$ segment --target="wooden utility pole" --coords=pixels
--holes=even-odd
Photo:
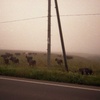
[[[47,65],[50,66],[51,58],[51,0],[48,0],[48,38],[47,36],[48,41],[47,39],[48,44],[47,53],[48,51],[47,56]]]
[[[64,60],[66,70],[68,71],[68,67],[66,54],[64,43],[62,31],[62,29],[61,25],[59,12],[57,0],[55,0],[56,13],[57,13],[58,24],[60,36],[62,48]]]

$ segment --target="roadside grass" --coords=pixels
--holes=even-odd
[[[78,84],[89,85],[100,86],[100,63],[94,62],[90,60],[85,59],[80,57],[75,57],[71,60],[68,60],[69,72],[66,72],[64,65],[59,65],[55,62],[55,58],[58,56],[54,54],[52,54],[51,61],[51,66],[49,67],[47,66],[46,61],[46,56],[43,54],[41,53],[34,56],[34,58],[37,62],[36,66],[33,67],[29,66],[24,55],[19,56],[18,58],[20,59],[20,63],[18,64],[14,64],[10,62],[10,64],[9,65],[5,65],[1,57],[0,58],[0,75],[5,75],[10,76],[21,77],[35,79],[41,80],[45,80],[59,82],[71,83]],[[78,69],[82,67],[86,67],[90,68],[94,71],[93,75],[82,75],[78,73]]]
[[[0,75],[5,75],[10,76],[21,77],[34,79],[45,80],[59,82],[72,83],[77,84],[92,85],[96,86],[100,86],[100,74],[99,76],[95,75],[91,75],[85,76],[87,75],[82,75],[78,73],[69,72],[57,70],[54,70],[51,68],[52,69],[48,68],[50,69],[45,68],[45,67],[41,69],[42,68],[35,68],[23,67],[7,66],[2,66],[4,67],[0,67]]]

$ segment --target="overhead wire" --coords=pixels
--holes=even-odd
[[[0,22],[0,24],[5,23],[9,23],[21,21],[24,21],[37,19],[47,18],[49,16],[41,16],[39,17],[28,18],[22,19],[12,20],[8,21],[4,21]],[[70,16],[74,17],[77,16],[75,17],[80,16],[100,16],[100,13],[96,13],[94,14],[74,14],[62,15],[59,16],[63,17],[72,17]],[[56,17],[56,15],[51,15],[51,17]]]
[[[1,23],[8,23],[21,21],[31,20],[35,19],[39,19],[42,18],[40,19],[48,17],[46,16],[42,16],[40,17],[35,17],[31,18],[19,19],[15,20],[5,21],[0,22]]]
[[[100,15],[100,13],[97,13],[93,14],[74,14],[64,15],[60,15],[63,16],[96,16]]]

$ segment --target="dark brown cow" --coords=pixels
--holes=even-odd
[[[26,56],[27,62],[28,62],[34,58],[31,56]]]
[[[56,58],[55,61],[58,62],[56,63],[60,65],[64,62],[62,61],[64,60]]]
[[[12,57],[14,55],[10,53],[6,53],[4,54],[8,57]]]
[[[74,58],[73,57],[73,56],[68,55],[68,56],[65,57],[69,60]]]
[[[19,53],[15,53],[16,56],[20,56],[22,54]]]
[[[29,60],[29,62],[28,60],[29,66],[33,66],[36,65],[36,61],[34,60]]]
[[[86,68],[80,68],[79,71],[82,75],[89,75],[93,74],[93,73],[92,69]]]
[[[7,58],[7,55],[1,55],[2,58]]]
[[[3,58],[8,58],[13,56],[14,55],[10,53],[6,53],[0,56]]]
[[[4,63],[8,65],[9,63],[9,59],[5,58],[4,59]]]
[[[15,57],[11,57],[10,60],[14,63],[19,63],[19,59]]]

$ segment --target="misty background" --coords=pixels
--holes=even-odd
[[[47,19],[48,11],[48,0],[0,0],[0,49],[19,50],[27,50],[38,51],[42,51],[46,52],[47,50],[47,27],[48,17]],[[58,2],[60,14],[61,21],[63,34],[66,51],[66,52],[83,53],[95,54],[100,55],[100,0],[58,0]],[[61,46],[57,22],[54,0],[50,0],[52,1],[51,9],[52,7],[52,16],[51,29],[52,27],[51,35],[51,39],[52,43],[51,44],[52,52],[61,52]]]

